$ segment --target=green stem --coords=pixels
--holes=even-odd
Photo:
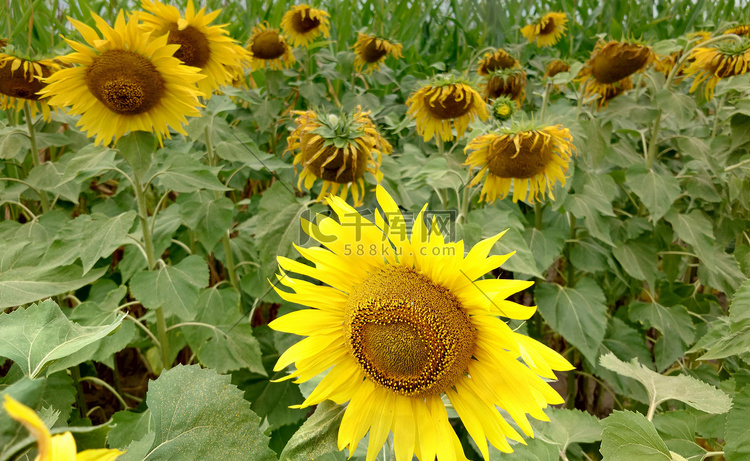
[[[722,108],[726,97],[726,93],[718,100],[715,114],[714,121],[711,133],[711,139],[715,138],[719,124],[720,118],[720,111]]]
[[[81,382],[82,378],[81,377],[79,365],[77,365],[70,368],[71,376],[74,382],[76,390],[76,396],[75,398],[79,413],[81,419],[85,418],[88,412],[87,405],[85,401],[85,396],[83,391]]]
[[[536,229],[541,231],[543,227],[543,220],[542,222],[543,214],[543,207],[542,203],[537,201],[534,205],[535,215],[535,227]]]
[[[466,222],[466,218],[468,214],[469,210],[471,193],[470,187],[465,186],[462,192],[460,208],[459,215],[459,220],[462,224]]]
[[[651,169],[654,161],[658,152],[658,143],[657,141],[661,118],[662,116],[662,109],[658,109],[657,116],[653,126],[649,142],[648,141],[646,160],[646,168]]]
[[[567,278],[566,283],[568,287],[572,288],[575,284],[575,269],[572,263],[570,255],[573,243],[576,238],[576,220],[575,216],[571,212],[570,217],[570,240],[566,247],[566,255],[565,253],[567,264]]]
[[[546,113],[547,105],[548,107],[549,98],[553,85],[549,80],[545,86],[545,90],[543,98],[542,105],[540,111],[540,123],[544,123]]]
[[[569,409],[575,409],[576,383],[576,374],[575,369],[568,371],[567,376],[567,396],[566,400],[565,407]],[[575,350],[570,350],[570,363],[575,366],[575,361],[577,354]]]
[[[29,133],[29,137],[31,146],[32,161],[34,168],[38,167],[40,166],[39,155],[36,139],[33,121],[31,115],[30,107],[27,100],[24,104],[24,113]],[[45,213],[51,208],[45,192],[38,195],[40,196],[42,208]]]

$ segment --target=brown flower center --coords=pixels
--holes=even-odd
[[[524,179],[531,178],[543,172],[555,154],[553,141],[549,137],[535,131],[526,136],[521,134],[515,135],[521,137],[519,148],[515,145],[513,137],[499,138],[493,141],[489,147],[488,160],[488,168],[491,173],[499,177]]]
[[[40,81],[37,77],[32,77],[30,82],[28,76],[24,76],[23,63],[15,72],[11,71],[13,62],[8,60],[4,66],[0,67],[0,93],[16,98],[32,100],[38,100],[39,96],[35,94],[47,85]],[[42,76],[47,77],[51,75],[51,71],[46,67],[42,65]]]
[[[405,396],[420,397],[439,394],[453,385],[466,371],[473,352],[476,333],[468,315],[454,296],[446,289],[436,285],[428,278],[405,266],[389,265],[369,277],[350,294],[345,317],[345,337],[354,357],[370,379],[384,387]]]
[[[301,34],[303,34],[314,30],[320,26],[320,19],[310,17],[310,9],[304,10],[299,10],[295,12],[292,18],[292,25],[295,31]]]
[[[425,106],[431,114],[440,119],[452,119],[460,117],[466,114],[471,110],[473,99],[473,95],[468,92],[461,92],[458,86],[454,85],[438,87],[433,88],[423,96],[423,102]],[[444,95],[444,88],[450,88],[448,93]]]
[[[317,177],[325,180],[343,184],[355,181],[364,175],[370,155],[360,149],[339,149],[332,145],[323,147],[324,141],[319,138],[314,142],[309,141],[315,135],[305,134],[301,141],[301,148],[303,153],[304,165]],[[316,157],[322,148],[322,153]]]
[[[504,77],[500,76],[493,76],[488,79],[485,91],[485,96],[489,99],[494,99],[502,96],[506,96],[512,99],[518,99],[524,90],[526,83],[526,77],[524,73],[518,71],[518,73]]]
[[[570,70],[570,66],[564,62],[559,60],[555,60],[549,64],[546,75],[551,78],[558,74],[562,72],[567,72]]]
[[[251,46],[251,50],[254,57],[266,60],[273,60],[281,57],[286,53],[287,45],[281,36],[275,30],[267,30],[259,33],[253,40]]]
[[[109,50],[94,59],[93,64],[86,70],[86,81],[89,89],[95,97],[111,110],[116,113],[124,115],[135,115],[147,112],[158,104],[165,92],[165,84],[162,76],[150,60],[134,52],[125,50]]]
[[[368,43],[361,51],[361,57],[368,63],[374,63],[379,61],[382,57],[386,55],[387,51],[381,42],[379,46],[377,38],[373,37]]]
[[[203,33],[193,26],[189,26],[180,31],[177,24],[173,23],[170,26],[168,44],[177,44],[181,46],[173,55],[187,65],[202,68],[207,64],[210,58],[210,51],[208,39]]]
[[[502,51],[499,51],[490,57],[483,60],[480,64],[478,71],[479,75],[486,75],[497,70],[500,70],[514,67],[517,63],[515,59],[508,54]]]
[[[595,79],[600,83],[607,84],[611,84],[629,76],[642,69],[647,63],[651,52],[649,48],[635,44],[614,42],[606,45],[591,59],[591,72]]]
[[[555,30],[555,26],[556,26],[553,18],[549,18],[547,22],[540,30],[539,36],[540,35],[545,35],[553,33]]]

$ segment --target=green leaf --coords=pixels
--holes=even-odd
[[[737,291],[730,305],[728,317],[721,317],[711,323],[711,329],[690,352],[706,349],[706,353],[701,356],[698,360],[712,360],[725,358],[734,355],[750,352],[750,281],[745,281]],[[712,330],[719,333],[710,338],[710,342],[704,343],[704,339],[708,337]]]
[[[650,288],[655,289],[655,281],[657,274],[657,263],[656,250],[655,246],[652,242],[640,240],[630,240],[622,245],[614,247],[612,250],[613,255],[628,274],[638,280],[645,280],[648,284]]]
[[[56,360],[66,357],[109,334],[117,328],[124,319],[125,314],[119,314],[113,323],[97,327],[84,327],[70,321],[53,300],[47,300],[24,309],[18,309],[8,314],[0,314],[0,356],[7,357],[19,365],[26,376],[35,377],[39,376],[45,367]]]
[[[318,405],[314,413],[291,438],[280,455],[280,461],[306,461],[316,459],[326,454],[338,452],[337,440],[339,427],[345,411],[345,407],[327,400]]]
[[[715,288],[728,294],[732,294],[739,286],[742,281],[747,280],[747,278],[742,272],[738,262],[733,255],[728,255],[720,245],[714,244],[711,260],[703,260],[708,262],[698,266],[698,277],[702,284],[708,286]]]
[[[537,267],[534,256],[527,244],[521,232],[514,228],[510,228],[496,243],[493,251],[498,252],[492,254],[507,254],[512,252],[516,253],[502,265],[502,269],[540,278],[544,278]]]
[[[181,194],[178,198],[182,218],[188,227],[194,231],[197,239],[210,254],[216,244],[229,229],[232,225],[234,214],[234,203],[226,197],[215,198],[214,194],[206,191],[201,191],[191,194]]]
[[[657,369],[663,370],[670,366],[677,359],[683,355],[688,347],[695,340],[695,327],[688,311],[685,307],[680,305],[668,307],[663,306],[655,302],[648,303],[640,302],[632,302],[629,307],[629,318],[635,322],[639,322],[648,328],[656,328],[661,334],[654,347]]]
[[[607,320],[607,309],[603,292],[595,281],[584,277],[572,288],[550,283],[539,283],[535,290],[535,298],[539,311],[546,322],[579,350],[590,363],[595,363],[599,348],[604,338]]]
[[[614,246],[610,235],[609,226],[604,216],[614,216],[611,205],[604,196],[595,192],[589,183],[584,188],[583,193],[578,193],[569,195],[565,202],[566,209],[572,213],[576,218],[585,220],[584,225],[593,236],[604,242]]]
[[[112,415],[112,428],[108,435],[108,447],[113,448],[124,449],[129,444],[134,441],[140,440],[152,430],[151,412],[147,409],[145,412],[137,413],[130,411],[121,411],[117,412]]]
[[[106,147],[89,144],[75,153],[75,157],[68,162],[61,179],[61,184],[71,181],[81,182],[84,180],[98,175],[109,169],[116,167],[116,151]]]
[[[149,168],[151,164],[153,156],[157,146],[157,139],[151,132],[137,131],[132,131],[117,141],[116,146],[120,153],[126,160],[133,170],[135,174],[139,179],[143,179],[143,176]]]
[[[69,266],[57,267],[42,266],[36,267],[19,267],[10,269],[0,274],[0,308],[13,307],[37,301],[49,297],[75,290],[94,282],[98,279],[107,271],[108,267],[94,269],[85,273],[80,266],[74,264]]]
[[[175,154],[170,156],[157,174],[158,180],[162,186],[173,191],[186,193],[193,192],[203,189],[222,191],[230,190],[215,176],[220,168],[210,168],[202,163],[190,157],[179,154]]]
[[[697,426],[697,418],[694,414],[687,410],[676,410],[665,413],[661,413],[655,414],[653,421],[655,426],[665,440],[674,439],[679,439],[691,442],[695,440],[695,434]]]
[[[681,188],[678,180],[671,173],[658,173],[653,169],[648,169],[643,165],[634,165],[627,169],[625,182],[630,188],[641,200],[651,215],[651,220],[654,222],[658,221],[670,209],[672,204],[681,193]]]
[[[727,461],[736,461],[747,460],[750,456],[750,385],[746,385],[741,392],[737,393],[733,400],[733,406],[727,416],[725,439],[726,443],[724,447],[724,455]]]
[[[550,419],[550,423],[543,423],[538,426],[542,434],[536,436],[546,441],[557,444],[561,453],[564,453],[571,444],[580,443],[593,443],[602,439],[602,426],[598,418],[581,410],[551,408],[546,412]]]
[[[173,266],[165,266],[155,271],[145,271],[135,274],[130,283],[131,294],[148,309],[156,309],[163,306],[166,316],[174,315],[183,320],[193,320],[196,315],[196,307],[200,290],[208,285],[209,277],[209,272],[206,262],[201,256],[191,255]]]
[[[628,411],[616,411],[603,420],[604,429],[602,435],[602,441],[600,450],[603,456],[603,461],[621,461],[644,460],[655,461],[659,460],[672,461],[672,457],[668,448],[657,432],[652,423],[639,413]]]
[[[268,447],[268,439],[260,429],[260,419],[250,408],[250,403],[243,399],[242,392],[230,383],[230,377],[221,375],[212,370],[201,368],[197,365],[189,366],[180,365],[162,373],[157,380],[150,382],[146,400],[151,413],[155,438],[141,460],[174,459],[228,460],[236,459],[275,460],[275,455]]]
[[[624,376],[635,379],[643,384],[647,391],[651,404],[655,406],[669,400],[678,400],[706,413],[719,414],[727,412],[731,405],[731,399],[724,393],[709,384],[686,375],[670,376],[665,376],[648,369],[642,365],[635,358],[628,363],[621,361],[614,354],[610,353],[599,358],[601,365]]]
[[[530,228],[525,233],[526,241],[533,255],[538,267],[543,271],[550,267],[555,259],[560,256],[566,236],[563,230],[556,228],[551,228],[541,231],[535,228]]]

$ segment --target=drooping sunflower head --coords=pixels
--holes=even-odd
[[[494,100],[491,110],[492,115],[495,120],[500,121],[507,121],[513,116],[517,109],[517,104],[514,100],[507,96],[500,96]]]
[[[450,75],[442,75],[432,79],[409,97],[406,103],[408,107],[407,113],[415,119],[417,133],[422,136],[425,142],[429,141],[434,136],[438,136],[444,141],[454,140],[453,129],[455,127],[457,139],[463,137],[469,123],[476,119],[485,120],[489,118],[487,106],[479,93],[463,78]]]
[[[402,57],[403,46],[391,40],[374,35],[358,32],[357,40],[352,48],[356,56],[354,63],[358,73],[365,69],[367,73],[371,73],[379,68],[381,63],[385,61],[386,57],[389,55],[398,60]]]
[[[40,110],[45,121],[50,121],[51,111],[46,98],[41,97],[37,93],[43,89],[46,85],[43,80],[59,70],[60,66],[51,60],[29,60],[14,56],[10,54],[0,53],[0,110],[5,110],[11,108],[18,111],[22,110],[25,103],[29,104],[31,114],[34,118]]]
[[[484,98],[488,101],[502,96],[506,96],[516,101],[519,110],[525,98],[525,89],[527,81],[526,72],[520,67],[514,67],[495,71],[491,73],[488,77],[484,87]]]
[[[736,26],[726,30],[723,34],[732,34],[737,35],[742,37],[749,36],[750,36],[750,25],[746,24]]]
[[[484,57],[479,63],[477,73],[482,76],[487,76],[494,71],[516,67],[520,67],[520,63],[507,52],[503,49],[498,49],[492,53],[485,53]]]
[[[180,45],[174,56],[184,64],[199,68],[206,77],[198,82],[198,88],[208,96],[214,91],[231,81],[231,76],[226,70],[226,66],[242,66],[243,62],[249,61],[249,54],[241,47],[237,46],[222,25],[209,25],[222,10],[217,10],[207,14],[204,7],[196,12],[192,0],[188,0],[184,18],[176,7],[164,4],[156,0],[142,0],[142,7],[150,13],[138,12],[137,17],[142,22],[141,29],[156,36],[168,34],[167,44]]]
[[[279,33],[279,29],[271,29],[265,22],[253,28],[253,32],[248,42],[247,48],[253,56],[250,65],[253,71],[265,68],[276,70],[289,67],[295,63],[296,61],[291,49],[283,35]]]
[[[372,173],[379,183],[383,176],[379,169],[383,154],[391,154],[392,146],[379,134],[375,125],[369,117],[369,111],[363,111],[359,106],[350,114],[345,113],[338,115],[328,114],[320,110],[302,111],[295,111],[297,128],[288,137],[288,151],[298,151],[294,158],[294,165],[302,164],[303,169],[298,178],[298,187],[311,188],[316,179],[323,179],[323,184],[318,201],[330,195],[337,195],[346,200],[350,187],[355,205],[361,204],[364,196],[364,172]]]
[[[707,81],[704,90],[706,99],[712,99],[716,84],[722,79],[747,73],[750,69],[750,36],[739,42],[732,40],[724,40],[712,46],[706,47],[697,47],[690,51],[692,61],[685,71],[686,76],[695,76],[690,92],[695,91],[702,82]]]
[[[167,35],[153,37],[140,31],[135,17],[127,21],[120,10],[113,29],[98,15],[92,14],[102,37],[93,28],[73,19],[68,19],[82,35],[89,46],[64,38],[76,52],[60,58],[62,62],[80,65],[60,70],[47,79],[48,86],[41,90],[42,96],[50,96],[49,105],[68,106],[71,114],[81,116],[77,124],[98,144],[118,139],[130,131],[153,131],[159,139],[170,136],[169,128],[186,135],[182,125],[187,123],[186,116],[200,116],[198,96],[202,96],[195,83],[204,78],[199,68],[184,65],[172,55],[179,49],[179,45],[169,45]]]
[[[647,46],[629,42],[611,41],[607,43],[599,42],[592,53],[590,58],[578,74],[577,81],[583,82],[585,96],[598,95],[600,100],[604,95],[618,90],[621,92],[627,86],[633,87],[631,82],[629,86],[626,81],[635,73],[645,70],[655,59],[655,55],[651,48]]]
[[[683,50],[678,50],[666,55],[656,55],[654,62],[654,69],[667,77],[671,72],[675,65],[679,62],[683,55]],[[711,39],[711,33],[707,31],[698,31],[686,34],[686,38],[694,45],[692,46],[698,45],[705,41]],[[692,61],[691,57],[688,57],[687,62],[678,70],[677,77],[675,81],[679,81],[684,74],[684,70]]]
[[[281,27],[285,34],[291,38],[292,46],[302,46],[306,47],[316,38],[320,36],[326,37],[330,37],[329,22],[329,15],[327,12],[313,8],[305,4],[292,6],[292,8],[282,17]]]
[[[560,355],[535,340],[514,331],[498,316],[515,319],[528,319],[536,309],[506,300],[509,296],[530,286],[533,282],[488,278],[483,275],[503,264],[511,255],[487,256],[502,233],[483,240],[465,254],[463,241],[446,243],[435,220],[427,224],[423,221],[426,205],[414,220],[406,220],[391,196],[378,185],[377,198],[383,213],[376,210],[373,223],[336,196],[327,201],[339,218],[323,217],[315,224],[303,220],[303,229],[326,248],[297,248],[314,266],[279,256],[280,285],[292,291],[276,290],[285,300],[311,307],[285,315],[269,324],[275,330],[308,336],[282,354],[275,367],[278,372],[294,362],[296,370],[284,378],[303,382],[323,373],[327,374],[300,407],[306,407],[330,399],[340,404],[349,401],[339,428],[338,447],[352,453],[369,430],[368,459],[373,460],[392,431],[396,460],[411,460],[414,454],[421,460],[453,461],[465,459],[461,444],[448,419],[443,397],[449,399],[485,459],[489,459],[487,440],[504,453],[513,451],[507,439],[522,441],[521,435],[499,413],[497,407],[505,409],[524,434],[533,435],[527,415],[548,421],[542,410],[549,404],[562,403],[562,399],[541,377],[555,379],[554,371],[573,368]],[[293,272],[305,276],[307,280],[289,276]],[[413,222],[409,237],[407,222]]]
[[[570,71],[570,65],[566,62],[559,59],[555,59],[547,64],[545,71],[544,77],[551,78],[562,72],[566,72]]]
[[[565,33],[568,20],[566,14],[562,12],[552,12],[546,14],[537,21],[528,25],[524,26],[521,30],[522,35],[527,38],[530,43],[536,40],[537,47],[543,47],[555,45]]]
[[[485,179],[479,199],[492,203],[498,198],[504,199],[513,187],[513,201],[523,200],[532,202],[544,200],[547,190],[553,201],[552,188],[556,182],[566,185],[565,173],[568,169],[571,156],[576,152],[569,130],[560,125],[541,127],[529,126],[516,126],[479,136],[471,141],[464,150],[468,155],[465,165],[479,169],[469,186],[473,186]]]

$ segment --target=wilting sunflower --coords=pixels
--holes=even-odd
[[[205,77],[199,74],[200,69],[183,65],[173,55],[180,45],[167,45],[167,35],[154,38],[139,31],[137,19],[131,18],[128,22],[120,10],[113,29],[98,15],[92,14],[103,39],[94,29],[79,21],[69,19],[90,46],[63,38],[76,52],[60,58],[62,62],[80,64],[75,67],[60,70],[47,79],[48,86],[41,90],[41,95],[50,97],[49,105],[70,106],[69,113],[81,116],[77,124],[98,144],[118,139],[130,131],[153,131],[160,138],[169,136],[169,127],[186,136],[183,125],[187,123],[186,116],[200,116],[198,96],[202,95],[194,83]]]
[[[5,394],[3,406],[8,415],[23,425],[37,441],[37,455],[34,461],[59,461],[63,460],[96,461],[113,461],[125,452],[115,449],[90,449],[78,453],[75,440],[71,432],[67,432],[52,436],[41,418],[30,408],[13,399],[10,395]]]
[[[715,46],[694,48],[691,52],[692,63],[685,70],[686,76],[695,76],[689,92],[693,92],[702,83],[706,81],[704,93],[707,99],[712,99],[715,87],[719,80],[747,73],[750,69],[750,38],[746,38],[739,42],[727,40],[719,42]]]
[[[460,77],[448,76],[438,76],[430,81],[410,96],[406,102],[408,109],[407,113],[415,119],[417,133],[423,136],[425,142],[429,141],[433,136],[438,135],[444,141],[449,141],[453,139],[452,127],[456,129],[456,138],[462,138],[469,123],[476,119],[485,120],[489,118],[487,107],[480,94],[466,81]]]
[[[309,190],[318,178],[324,180],[318,201],[330,195],[337,195],[346,200],[350,187],[355,205],[359,207],[364,196],[365,186],[363,177],[365,172],[371,172],[379,183],[383,176],[379,169],[383,154],[390,154],[393,148],[378,132],[367,111],[363,111],[358,105],[352,114],[343,114],[339,116],[318,111],[295,111],[297,128],[288,137],[288,151],[299,150],[294,159],[294,165],[302,164],[304,168],[298,178],[298,187],[303,186]]]
[[[492,53],[485,53],[484,57],[479,63],[477,71],[478,75],[487,76],[494,71],[511,68],[520,66],[520,63],[507,52],[503,49],[498,49]]]
[[[469,186],[475,186],[485,177],[480,199],[492,203],[498,198],[505,199],[513,186],[513,200],[542,201],[547,190],[554,201],[551,189],[558,180],[563,185],[566,184],[565,173],[568,169],[571,154],[576,152],[569,130],[560,125],[541,128],[533,127],[515,127],[479,136],[471,141],[464,150],[468,155],[465,165],[479,169]]]
[[[740,36],[746,36],[750,35],[750,25],[738,25],[740,26],[733,27],[725,31],[723,34],[732,34]]]
[[[279,33],[279,29],[271,29],[266,22],[265,22],[254,27],[252,35],[248,43],[247,48],[253,56],[250,65],[253,71],[266,68],[277,70],[289,67],[296,62],[294,55],[284,36]]]
[[[566,27],[568,20],[566,14],[561,12],[552,12],[546,14],[536,22],[526,25],[521,30],[522,35],[528,39],[531,44],[536,38],[536,43],[538,47],[543,47],[555,45],[565,33]]]
[[[386,57],[390,54],[394,59],[401,59],[403,47],[402,45],[377,36],[358,32],[358,36],[354,46],[352,47],[356,56],[354,64],[359,73],[366,67],[366,72],[371,73],[379,68],[381,63],[385,61]]]
[[[61,67],[51,60],[40,60],[36,61],[28,60],[0,52],[0,110],[11,108],[19,111],[23,109],[24,103],[28,102],[32,117],[35,117],[40,110],[45,121],[50,121],[50,108],[45,98],[41,98],[37,93],[47,85],[42,80],[50,76]]]
[[[577,76],[576,80],[583,82],[584,94],[587,97],[597,94],[601,103],[602,96],[616,92],[621,93],[627,87],[632,88],[631,75],[643,70],[654,61],[655,55],[650,47],[634,43],[611,41],[607,43],[599,42],[596,46],[590,57]]]
[[[505,121],[510,119],[517,110],[517,103],[507,96],[500,96],[494,100],[492,106],[491,111],[493,118],[499,121]]]
[[[562,72],[567,72],[570,70],[570,66],[567,62],[557,59],[548,63],[546,67],[544,77],[551,78],[558,74]]]
[[[226,71],[225,66],[241,66],[243,62],[249,61],[249,54],[241,47],[237,46],[222,25],[209,25],[222,10],[216,10],[206,15],[205,7],[196,12],[192,0],[188,0],[184,18],[176,7],[163,4],[157,0],[142,0],[142,7],[152,14],[141,12],[137,14],[142,23],[141,28],[155,36],[168,35],[168,44],[175,44],[181,46],[173,55],[186,65],[199,68],[206,77],[198,82],[198,88],[208,96],[215,90],[231,81],[231,75]]]
[[[291,38],[292,46],[302,46],[307,47],[317,36],[330,37],[329,24],[329,15],[327,12],[313,8],[305,4],[300,5],[294,6],[282,17],[281,27],[286,34]]]
[[[525,89],[527,81],[526,72],[520,67],[513,67],[494,71],[490,73],[484,87],[484,98],[488,101],[503,96],[509,97],[515,101],[519,109],[525,99]]]
[[[448,420],[443,395],[451,402],[485,459],[489,459],[487,441],[503,452],[513,451],[506,438],[522,442],[520,434],[496,410],[503,407],[525,435],[534,435],[526,415],[548,421],[542,409],[564,401],[541,377],[555,379],[554,371],[573,368],[562,356],[535,340],[513,331],[500,317],[527,320],[537,308],[519,305],[505,298],[530,286],[533,282],[488,278],[482,276],[503,264],[512,254],[487,256],[502,233],[483,240],[465,254],[463,242],[445,242],[434,220],[428,227],[422,222],[426,205],[414,220],[410,239],[407,235],[406,222],[393,198],[379,185],[376,198],[385,214],[375,211],[375,224],[364,218],[337,196],[328,201],[340,220],[324,217],[316,225],[303,220],[305,231],[328,248],[297,248],[302,255],[314,263],[314,267],[280,256],[278,262],[284,272],[277,278],[293,292],[276,289],[284,300],[311,307],[291,313],[271,322],[270,328],[307,337],[284,352],[274,367],[278,372],[294,362],[296,370],[284,378],[303,382],[330,370],[300,407],[307,407],[329,399],[339,404],[349,401],[339,428],[338,447],[352,453],[369,430],[368,460],[373,460],[392,431],[396,461],[411,461],[413,454],[423,461],[438,459],[442,461],[466,460],[460,443]],[[321,281],[319,285],[286,274],[292,272]]]
[[[668,77],[675,65],[679,62],[683,55],[683,50],[679,50],[666,55],[656,55],[656,59],[654,61],[654,69]],[[711,33],[706,31],[699,31],[686,34],[687,39],[691,41],[695,46],[710,39],[711,39]],[[678,71],[678,76],[675,81],[680,81],[679,77],[684,75],[684,70],[693,60],[689,57],[687,60]]]

